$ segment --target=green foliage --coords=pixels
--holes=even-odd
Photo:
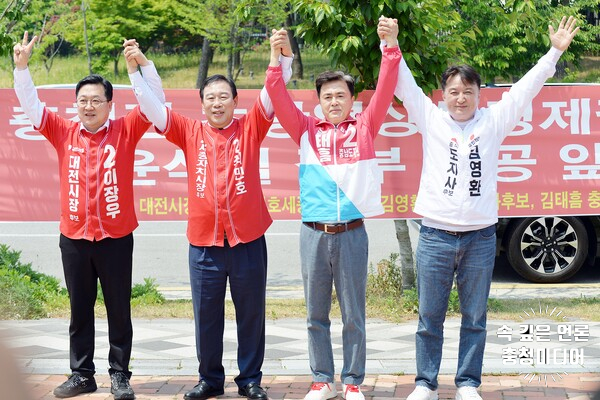
[[[116,71],[117,63],[123,50],[122,45],[124,39],[137,38],[145,38],[151,35],[157,24],[157,16],[153,9],[153,2],[149,0],[130,0],[126,1],[116,0],[90,0],[87,16],[88,35],[91,52],[95,55],[93,66],[94,72],[103,74],[107,73],[107,67],[111,60],[114,64],[113,71]],[[85,43],[81,39],[81,30],[75,36],[71,34],[69,38],[81,51],[85,51]]]
[[[487,308],[488,312],[498,312],[502,311],[504,303],[499,300],[495,298],[489,298]]]
[[[266,40],[271,29],[283,26],[289,13],[294,12],[294,20],[301,20],[298,26],[288,28],[301,35],[304,41],[302,51],[311,46],[318,47],[334,68],[341,68],[357,78],[357,91],[375,88],[381,57],[376,29],[378,16],[382,15],[397,18],[400,26],[399,44],[418,84],[427,92],[437,88],[439,75],[452,62],[464,62],[474,65],[486,80],[493,81],[497,76],[510,81],[523,75],[549,47],[547,25],[552,20],[555,25],[559,16],[598,10],[600,0],[547,1],[543,0],[410,0],[402,1],[380,0],[361,2],[354,0],[293,0],[132,0],[125,2],[118,0],[5,0],[3,13],[0,19],[0,50],[5,57],[10,55],[14,42],[21,39],[24,29],[43,38],[33,53],[32,64],[42,64],[49,73],[56,55],[85,55],[89,47],[93,72],[118,76],[122,39],[136,38],[144,51],[152,48],[169,53],[182,54],[194,49],[198,55],[204,38],[209,39],[215,50],[228,57],[227,73],[235,77],[242,67],[248,72],[244,59],[249,52],[267,51],[259,45]],[[585,24],[561,60],[577,66],[583,54],[596,55],[600,53],[600,27]],[[88,47],[84,38],[82,3],[86,11]]]
[[[409,289],[404,291],[403,296],[403,310],[407,313],[418,314],[419,305],[418,298],[417,289]],[[460,304],[457,291],[454,287],[450,293],[448,302],[448,306],[447,315],[453,315],[460,314]]]
[[[274,0],[268,1],[246,0],[239,0],[235,2],[236,9],[234,10],[236,16],[248,26],[254,25],[266,28],[266,33],[270,35],[270,29],[278,29],[283,26],[289,11],[288,8],[289,4],[289,0]]]
[[[0,8],[1,12],[0,17],[0,56],[10,56],[15,42],[20,39],[19,37],[14,35],[14,25],[22,19],[24,11],[27,9],[28,1],[24,0],[10,0],[7,2],[3,2],[3,8]]]
[[[24,264],[20,262],[21,252],[12,250],[6,245],[0,243],[0,319],[34,319],[47,317],[50,311],[55,310],[61,311],[69,307],[68,295],[65,288],[61,288],[59,279],[33,270],[30,264]],[[159,291],[154,278],[144,278],[144,284],[136,284],[132,287],[131,306],[159,305],[165,303],[165,298]],[[99,304],[104,304],[104,298],[100,285],[98,285],[98,294],[97,300]]]
[[[448,313],[455,314],[461,313],[460,312],[460,305],[459,298],[457,290],[453,288],[450,293],[448,303]]]
[[[391,253],[388,259],[381,260],[377,265],[377,271],[370,267],[367,283],[367,302],[371,307],[379,309],[387,309],[386,312],[392,315],[396,313],[411,314],[418,314],[419,305],[417,289],[408,289],[402,290],[401,268],[396,264],[399,255],[396,253]],[[452,315],[460,314],[460,303],[457,289],[453,288],[450,293],[448,303],[448,309],[447,314]],[[507,311],[503,308],[505,303],[496,299],[490,298],[488,301],[488,310],[496,312]]]
[[[0,243],[0,319],[30,319],[46,317],[45,303],[51,296],[60,294],[61,290],[57,279],[35,271],[31,268],[31,264],[21,264],[20,259],[21,252],[12,250],[6,245]]]
[[[164,296],[158,291],[158,287],[154,278],[144,278],[144,284],[135,284],[132,288],[132,306],[136,305],[155,304],[163,304],[165,300]]]
[[[593,40],[598,33],[598,27],[591,27],[580,15],[587,8],[598,8],[599,0],[573,0],[570,7],[554,5],[544,0],[509,0],[505,1],[495,0],[453,0],[454,7],[461,14],[461,22],[457,27],[457,31],[473,30],[474,34],[464,37],[465,52],[454,61],[472,65],[481,73],[483,81],[494,82],[497,76],[509,81],[516,80],[525,74],[550,47],[548,25],[551,24],[556,28],[562,16],[579,15],[579,25],[581,29],[566,53],[561,57],[560,61],[578,63],[583,54],[597,52],[598,44]]]
[[[41,61],[48,72],[51,69],[53,60],[60,50],[66,48],[65,40],[65,31],[71,29],[71,22],[76,14],[72,13],[68,0],[59,0],[51,2],[42,0],[31,0],[26,11],[20,20],[15,22],[13,29],[16,39],[21,41],[24,31],[28,31],[30,40],[34,35],[38,35],[38,41],[35,46],[30,62],[37,63]]]
[[[163,304],[165,302],[165,298],[158,290],[155,279],[146,277],[143,284],[135,284],[132,286],[131,299],[131,306]],[[97,290],[97,300],[99,304],[104,304],[104,297],[101,285],[98,285]]]
[[[372,267],[368,275],[368,289],[367,291],[370,296],[386,296],[398,298],[402,295],[402,280],[401,271],[396,262],[399,255],[398,253],[391,253],[388,259],[381,260],[377,265],[377,269],[375,272]]]
[[[308,43],[318,45],[327,56],[331,58],[334,65],[357,77],[356,89],[358,94],[361,90],[374,88],[378,76],[381,57],[379,46],[380,41],[376,32],[379,15],[398,19],[400,31],[398,41],[403,54],[417,81],[427,93],[437,87],[437,77],[447,66],[447,62],[463,49],[462,38],[473,34],[469,32],[453,32],[460,19],[459,14],[452,9],[450,0],[432,0],[425,2],[410,0],[399,2],[384,0],[365,2],[346,0],[333,0],[327,3],[316,0],[298,0],[293,2],[295,11],[301,14],[304,22],[300,23],[297,33]]]
[[[418,294],[416,289],[409,289],[404,291],[403,296],[403,309],[406,313],[413,314],[418,314]]]

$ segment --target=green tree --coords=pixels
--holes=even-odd
[[[155,7],[157,3],[151,0],[129,0],[125,2],[118,0],[91,0],[82,1],[81,5],[73,7],[73,12],[81,15],[83,5],[86,12],[87,35],[89,40],[89,49],[93,59],[92,65],[94,72],[107,73],[107,66],[112,60],[114,77],[118,75],[118,63],[121,56],[123,39],[136,38],[141,43],[146,44],[157,26],[159,18]],[[79,17],[70,23],[70,29],[65,33],[66,39],[82,52],[86,52],[86,39],[84,35],[83,17]]]
[[[16,23],[22,19],[23,15],[29,6],[32,0],[10,0],[0,2],[0,10],[2,10],[0,16],[0,54],[3,55],[10,56],[12,53],[13,46],[16,41],[21,39],[18,32],[15,33],[14,28]]]
[[[514,82],[525,74],[549,48],[548,26],[551,22],[555,27],[563,15],[581,15],[588,9],[598,7],[599,0],[573,0],[569,7],[545,0],[453,0],[454,6],[461,16],[461,22],[458,26],[457,30],[474,29],[475,36],[465,38],[465,51],[457,61],[470,64],[480,72],[484,81],[493,83],[498,76]],[[582,28],[567,52],[561,58],[559,68],[569,62],[577,63],[584,54],[597,51],[597,46],[593,39],[598,32],[598,27],[591,27],[582,16],[579,21]]]
[[[212,60],[212,54],[216,51],[226,55],[228,59],[227,75],[235,79],[243,67],[243,56],[247,51],[251,51],[254,46],[262,43],[267,39],[271,27],[281,27],[286,18],[285,7],[288,2],[281,0],[168,0],[174,4],[173,8],[179,28],[188,35],[194,35],[201,38],[202,50],[197,81],[197,88],[206,77]]]
[[[230,9],[230,1],[220,0],[170,0],[178,26],[185,34],[197,36],[201,38],[202,53],[199,62],[199,69],[196,83],[196,87],[199,88],[201,83],[208,75],[208,71],[214,50],[214,45],[224,41],[228,35],[232,22],[227,19]]]
[[[51,70],[55,57],[61,49],[69,47],[65,40],[65,31],[69,29],[70,23],[73,19],[73,14],[68,0],[58,0],[53,2],[49,2],[44,0],[32,0],[21,20],[16,23],[14,28],[15,34],[22,35],[24,31],[28,31],[31,37],[36,34],[38,37],[35,50],[32,55],[32,62],[43,64],[48,74]]]
[[[376,31],[379,15],[397,18],[400,28],[399,45],[419,84],[427,91],[437,88],[437,77],[446,68],[448,60],[454,58],[463,48],[462,40],[465,36],[474,35],[471,30],[456,32],[456,27],[460,22],[460,16],[452,7],[451,0],[430,0],[425,2],[412,0],[398,2],[387,0],[364,2],[353,0],[334,0],[327,2],[312,0],[299,0],[294,3],[294,10],[302,16],[304,22],[299,23],[297,34],[307,43],[320,46],[325,54],[331,58],[332,65],[345,70],[357,78],[357,91],[374,87],[378,75],[380,58],[379,41]]]
[[[235,15],[242,23],[243,29],[239,32],[242,34],[238,37],[237,46],[232,50],[242,58],[248,51],[252,51],[256,45],[266,42],[266,40],[271,34],[271,29],[278,29],[286,25],[288,17],[290,12],[288,0],[273,0],[269,1],[251,0],[239,0],[236,5]],[[241,61],[237,66],[241,66]]]

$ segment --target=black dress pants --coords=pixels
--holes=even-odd
[[[94,307],[97,295],[97,284],[99,279],[102,288],[107,314],[110,350],[108,355],[109,367],[109,374],[119,371],[130,377],[129,364],[131,354],[133,333],[130,304],[132,280],[133,233],[118,239],[108,238],[98,241],[91,241],[80,239],[71,239],[61,234],[60,245],[65,280],[70,300],[71,316],[69,329],[70,341],[70,367],[73,372],[89,377],[94,375],[95,320]]]

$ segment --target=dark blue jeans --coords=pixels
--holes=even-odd
[[[443,326],[448,306],[449,295],[451,290],[455,272],[462,318],[461,323],[457,373],[455,377],[456,386],[480,387],[482,366],[486,337],[487,304],[494,265],[496,242],[495,225],[458,236],[452,235],[438,229],[422,226],[416,255],[417,261],[417,279],[419,303],[419,322],[416,337],[417,384],[436,390],[438,386],[437,380],[442,355],[443,339]]]
[[[251,382],[261,384],[265,345],[265,308],[267,261],[266,239],[262,236],[250,243],[241,243],[231,248],[226,241],[224,247],[211,246],[205,247],[189,245],[189,268],[195,323],[197,356],[199,361],[199,377],[215,388],[223,388],[225,377],[223,362],[224,304],[228,279],[236,316],[238,347],[238,360],[239,374],[234,380],[240,388]]]

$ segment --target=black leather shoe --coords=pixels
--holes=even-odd
[[[268,399],[267,392],[257,383],[252,382],[241,388],[239,388],[238,393],[240,396],[244,396],[252,400],[259,399],[264,400]]]
[[[201,400],[225,394],[223,388],[218,389],[210,386],[209,384],[202,380],[190,391],[184,394],[184,400]]]

